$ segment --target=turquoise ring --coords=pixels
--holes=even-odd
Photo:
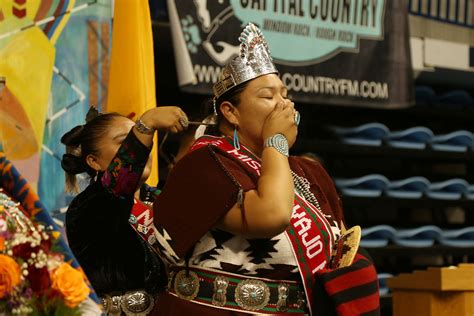
[[[299,125],[301,117],[300,113],[297,110],[294,115],[294,121],[297,126]]]

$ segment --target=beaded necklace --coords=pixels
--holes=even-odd
[[[304,177],[298,175],[293,171],[291,171],[295,188],[300,194],[302,194],[305,199],[316,207],[317,210],[322,213],[322,211],[319,202],[316,197],[310,190],[310,184],[308,180]]]

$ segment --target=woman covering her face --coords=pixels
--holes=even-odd
[[[87,172],[91,178],[91,184],[72,201],[66,214],[66,231],[70,247],[83,268],[96,292],[102,299],[105,312],[111,315],[145,315],[153,310],[156,295],[163,287],[165,282],[160,261],[150,246],[154,241],[153,211],[146,203],[154,200],[156,191],[143,185],[150,173],[152,140],[155,130],[160,129],[176,133],[187,127],[187,118],[184,112],[176,107],[157,107],[144,113],[136,123],[118,114],[99,114],[95,111],[89,111],[87,123],[73,128],[60,139],[67,147],[67,152],[63,157],[61,165],[66,172],[67,183],[73,190],[76,186],[76,174]]]
[[[168,285],[166,292],[159,295],[156,315],[232,315],[254,313],[266,314],[359,315],[379,315],[379,298],[376,273],[372,263],[360,252],[351,260],[341,264],[346,253],[357,251],[357,242],[344,244],[345,228],[341,204],[331,179],[321,165],[315,161],[289,156],[288,151],[296,140],[299,117],[271,59],[267,45],[260,30],[250,23],[240,36],[241,46],[240,54],[223,69],[220,79],[214,87],[214,107],[211,122],[216,122],[217,136],[205,135],[197,139],[188,154],[177,163],[169,177],[163,191],[154,204],[154,218],[157,241],[155,245],[167,267]]]

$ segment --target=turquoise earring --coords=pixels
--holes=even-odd
[[[235,149],[240,150],[240,144],[237,131],[237,127],[234,128],[233,141],[233,145]]]

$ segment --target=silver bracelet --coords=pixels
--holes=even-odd
[[[282,154],[287,157],[289,156],[289,145],[287,139],[283,134],[279,133],[267,138],[264,143],[264,147],[272,147]]]
[[[135,126],[138,131],[143,134],[152,135],[154,134],[155,130],[154,128],[151,128],[143,123],[140,118],[135,122]]]

